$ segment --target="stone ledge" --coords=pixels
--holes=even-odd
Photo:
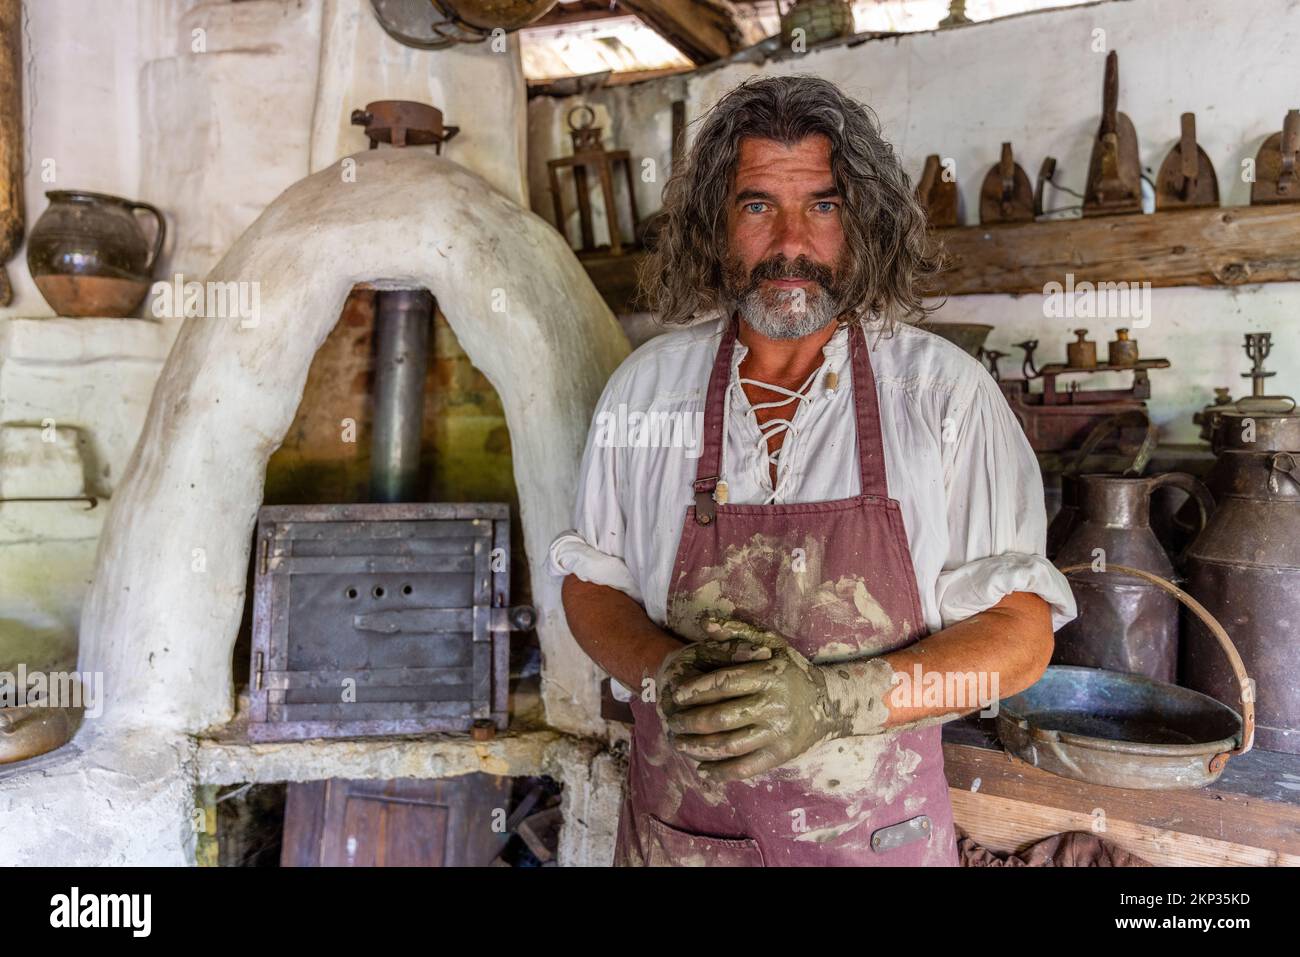
[[[558,861],[562,866],[608,866],[612,861],[626,768],[620,751],[608,749],[601,741],[544,729],[508,731],[487,742],[478,742],[462,735],[295,741],[274,743],[254,743],[229,737],[197,739],[195,766],[198,785],[228,785],[316,780],[335,777],[352,779],[443,778],[478,772],[504,776],[548,775],[563,784],[561,833]]]
[[[109,358],[163,362],[180,327],[180,322],[151,319],[118,318],[33,317],[4,316],[0,318],[0,338],[6,342],[5,357],[7,361],[71,362],[98,361]]]
[[[204,784],[230,784],[317,780],[335,777],[354,779],[443,778],[478,772],[502,776],[526,776],[556,773],[576,757],[588,763],[602,748],[600,741],[573,737],[550,729],[505,733],[483,743],[460,735],[355,739],[324,739],[268,743],[207,739],[199,739],[197,755],[198,782]]]

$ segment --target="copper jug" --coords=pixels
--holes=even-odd
[[[1068,576],[1077,601],[1078,617],[1057,632],[1052,664],[1085,666],[1141,675],[1173,684],[1178,672],[1179,603],[1168,592],[1130,576],[1104,574],[1107,565],[1124,565],[1167,579],[1174,576],[1174,564],[1150,528],[1150,495],[1158,488],[1172,485],[1187,492],[1199,505],[1203,525],[1213,508],[1213,499],[1200,481],[1185,473],[1168,473],[1146,478],[1089,473],[1078,477],[1078,521],[1055,560],[1058,567],[1087,563],[1094,571],[1073,572]]]
[[[1254,675],[1258,742],[1263,749],[1300,754],[1300,669],[1296,669],[1300,645],[1300,450],[1223,448],[1212,473],[1219,493],[1215,514],[1187,551],[1187,589],[1232,635],[1248,670]],[[1232,672],[1215,661],[1211,639],[1200,625],[1190,623],[1185,635],[1182,663],[1186,685],[1226,703],[1236,701],[1242,692]]]

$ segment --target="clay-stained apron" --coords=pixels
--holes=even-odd
[[[715,358],[706,399],[703,445],[694,488],[702,508],[688,508],[668,597],[668,626],[683,638],[702,640],[701,617],[710,613],[744,620],[779,632],[807,657],[819,663],[878,655],[910,645],[923,636],[925,627],[899,505],[888,496],[877,396],[865,337],[859,325],[851,329],[850,344],[861,483],[860,496],[830,502],[777,505],[717,505],[710,499],[720,474],[725,390],[729,387],[738,323],[730,323]],[[694,763],[668,745],[654,703],[632,700],[635,718],[628,787],[619,824],[616,865],[849,865],[853,866],[956,865],[958,860],[938,726],[900,733],[842,738],[813,747],[785,765],[744,781],[710,785],[697,775]]]

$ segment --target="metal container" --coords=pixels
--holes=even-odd
[[[1117,329],[1116,339],[1108,343],[1108,364],[1112,366],[1130,367],[1136,364],[1138,360],[1138,342],[1129,338],[1129,330],[1125,328]]]
[[[1243,399],[1230,410],[1221,411],[1216,414],[1211,446],[1216,455],[1225,450],[1257,452],[1300,452],[1300,414],[1269,412],[1240,408],[1240,403],[1249,403],[1250,399]]]
[[[1067,366],[1072,369],[1085,368],[1095,368],[1097,364],[1096,341],[1086,340],[1087,330],[1082,328],[1073,330],[1077,340],[1067,344]]]
[[[1130,410],[1109,417],[1096,425],[1085,440],[1072,461],[1060,472],[1060,506],[1052,517],[1047,531],[1046,558],[1054,561],[1061,548],[1068,539],[1079,519],[1078,500],[1078,477],[1083,471],[1089,457],[1108,441],[1114,439],[1119,446],[1119,454],[1127,455],[1127,462],[1115,476],[1138,477],[1145,469],[1158,442],[1158,430],[1143,410]],[[1139,430],[1144,438],[1136,446],[1125,442],[1125,437]]]
[[[1209,522],[1187,551],[1188,590],[1233,631],[1243,658],[1259,682],[1259,743],[1266,749],[1300,754],[1300,671],[1296,666],[1300,645],[1300,451],[1253,451],[1226,449],[1221,453],[1211,477],[1218,491],[1218,506]],[[1226,702],[1235,699],[1234,675],[1213,653],[1212,641],[1203,628],[1193,622],[1185,632],[1182,665],[1186,685]]]
[[[1167,473],[1147,479],[1093,473],[1078,477],[1078,522],[1057,556],[1057,565],[1080,565],[1086,569],[1070,578],[1078,607],[1078,617],[1057,632],[1052,664],[1085,666],[1141,675],[1170,683],[1177,677],[1179,616],[1176,600],[1159,586],[1098,574],[1114,564],[1137,568],[1164,579],[1173,576],[1174,566],[1149,525],[1149,503],[1153,490],[1170,485],[1190,493],[1200,505],[1203,525],[1214,502],[1200,481],[1185,473]]]
[[[1181,589],[1140,569],[1111,564],[1107,571],[1144,580],[1181,601],[1214,636],[1218,644],[1215,657],[1226,658],[1240,695],[1240,713],[1206,695],[1144,677],[1088,668],[1052,666],[1034,686],[1001,702],[997,719],[998,735],[1006,749],[1026,762],[1060,776],[1106,786],[1139,789],[1170,789],[1206,786],[1219,778],[1230,757],[1248,752],[1253,747],[1255,724],[1253,684],[1232,641],[1214,617]],[[1090,570],[1090,564],[1063,567],[1065,573]]]

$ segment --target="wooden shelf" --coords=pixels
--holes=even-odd
[[[933,294],[960,295],[986,293],[1041,293],[1048,282],[1064,283],[1067,272],[1076,282],[1149,282],[1153,287],[1227,285],[1300,280],[1300,203],[1292,205],[1225,207],[993,226],[967,226],[935,231],[952,261],[940,278]]]
[[[1070,830],[1093,831],[1099,807],[1104,814],[1105,831],[1098,834],[1153,864],[1215,866],[1300,865],[1300,796],[1289,784],[1300,770],[1300,756],[1256,750],[1230,760],[1220,780],[1205,788],[1174,790],[1129,790],[1089,784],[1051,774],[1010,756],[968,719],[943,726],[945,769],[957,825],[979,844],[999,852],[1018,851],[1044,837]]]
[[[950,256],[950,265],[930,291],[930,295],[1005,294],[1041,294],[1049,282],[1065,283],[1067,274],[1072,274],[1075,282],[1149,282],[1153,287],[1234,285],[1300,280],[1300,204],[1285,205],[1224,207],[995,226],[965,226],[934,231]],[[637,270],[645,254],[636,251],[622,255],[584,257],[582,263],[595,285],[615,314],[636,311]]]

